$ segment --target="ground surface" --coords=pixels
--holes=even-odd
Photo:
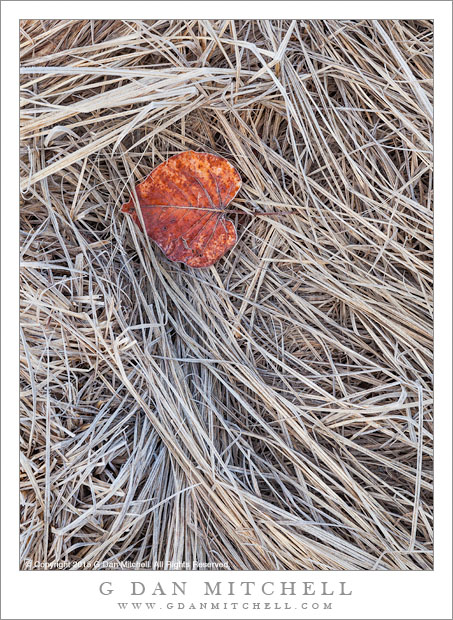
[[[114,562],[214,562],[230,569],[345,569],[416,570],[432,568],[432,383],[432,23],[424,21],[32,21],[21,21],[21,192],[21,382],[21,500],[23,568],[34,562],[81,562],[81,568],[116,566]],[[199,271],[171,261],[119,210],[137,184],[170,155],[189,149],[219,154],[232,162],[244,182],[231,210],[280,210],[284,217],[236,216],[239,243],[212,267]]]

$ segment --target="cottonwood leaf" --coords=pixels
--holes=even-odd
[[[181,262],[196,268],[209,267],[234,246],[237,240],[236,230],[232,221],[227,218],[225,209],[241,188],[241,176],[225,158],[213,154],[186,151],[173,156],[155,168],[144,181],[136,186],[136,194],[140,205],[135,205],[133,197],[122,207],[122,211],[130,214],[137,225],[142,226],[138,209],[140,209],[145,231],[170,260]]]

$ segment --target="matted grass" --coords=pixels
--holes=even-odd
[[[432,569],[432,23],[427,21],[218,21],[184,20],[134,21],[30,20],[21,22],[21,210],[22,566],[31,569],[35,562],[80,562],[83,569],[147,562],[224,563],[228,569],[421,570]],[[239,244],[213,267],[199,271],[171,261],[118,210],[138,182],[170,155],[189,149],[216,153],[228,159],[241,174],[244,187],[230,206],[234,210],[282,210],[283,217],[236,216]]]

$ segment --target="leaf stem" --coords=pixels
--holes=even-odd
[[[256,211],[250,212],[238,210],[233,211],[222,208],[216,208],[196,207],[189,205],[186,206],[182,205],[141,205],[141,208],[174,208],[195,210],[224,213],[226,215],[232,215],[236,214],[241,215],[266,216],[282,216],[291,215],[293,212],[264,212]],[[125,209],[122,206],[122,211],[130,213],[134,211],[134,207],[129,207]]]

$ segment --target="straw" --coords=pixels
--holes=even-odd
[[[23,20],[21,46],[21,556],[23,569],[37,562],[67,562],[67,568],[89,570],[159,562],[208,563],[216,570],[432,570],[432,262],[433,248],[432,99],[433,23],[426,20],[250,20],[169,20]],[[175,154],[188,149],[222,155],[241,173],[242,189],[227,209],[238,226],[238,244],[210,269],[197,270],[169,261],[120,209],[153,168]],[[254,217],[265,211],[285,213],[279,218]]]

